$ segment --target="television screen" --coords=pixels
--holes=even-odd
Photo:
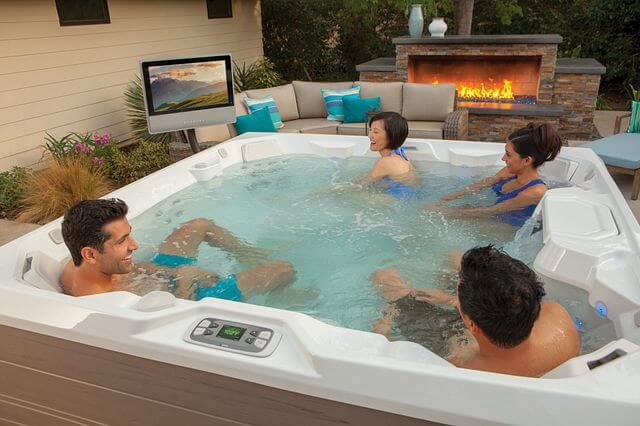
[[[145,101],[150,132],[176,130],[230,122],[235,121],[231,64],[231,55],[212,56],[171,59],[141,62]]]

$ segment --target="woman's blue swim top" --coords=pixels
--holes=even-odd
[[[516,175],[512,177],[503,179],[493,185],[492,188],[498,197],[495,203],[497,205],[507,200],[515,198],[519,194],[526,189],[539,184],[546,185],[542,179],[535,179],[526,184],[507,193],[502,194],[502,189],[505,183],[509,182],[516,179]],[[500,213],[496,215],[504,222],[517,227],[521,227],[531,216],[536,208],[537,204],[533,204],[523,208],[511,211]]]
[[[381,179],[385,182],[385,191],[389,194],[400,200],[407,200],[416,197],[418,193],[415,188],[404,183],[396,181],[386,176]],[[392,151],[388,156],[399,155],[403,160],[409,161],[409,160],[405,153],[403,148],[399,147]]]

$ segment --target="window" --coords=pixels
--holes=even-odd
[[[62,26],[97,24],[106,24],[110,22],[107,0],[55,0],[57,10],[61,27]]]
[[[232,18],[232,11],[231,0],[206,0],[208,16],[209,19],[224,18]]]

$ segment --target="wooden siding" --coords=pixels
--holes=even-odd
[[[216,374],[164,363],[0,325],[0,424],[57,425],[134,425],[173,426],[178,425],[333,426],[365,425],[370,426],[428,426],[436,423],[274,388]]]
[[[60,27],[54,0],[1,0],[0,5],[0,172],[15,166],[34,166],[41,158],[45,131],[59,137],[70,131],[83,132],[107,132],[123,141],[131,137],[122,95],[127,84],[138,72],[138,61],[143,58],[221,53],[231,53],[237,62],[252,62],[263,55],[260,7],[259,0],[233,0],[233,19],[208,19],[205,0],[108,0],[111,24],[104,24]]]

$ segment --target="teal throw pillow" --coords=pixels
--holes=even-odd
[[[336,121],[343,121],[344,117],[343,103],[343,99],[345,96],[356,95],[359,97],[360,90],[360,86],[355,86],[348,89],[320,89],[323,97],[328,114],[327,120]]]
[[[254,98],[254,99],[246,97],[243,100],[247,107],[250,113],[257,111],[264,108],[268,108],[272,121],[276,129],[284,127],[280,113],[276,105],[275,101],[271,95],[268,95],[262,98]]]
[[[367,121],[366,113],[373,110],[380,111],[380,97],[368,98],[363,98],[352,96],[346,96],[343,98],[344,116],[344,123],[363,123]]]
[[[276,129],[273,123],[268,108],[262,108],[251,114],[238,116],[236,118],[235,128],[238,134],[241,134],[249,132],[276,132]]]

